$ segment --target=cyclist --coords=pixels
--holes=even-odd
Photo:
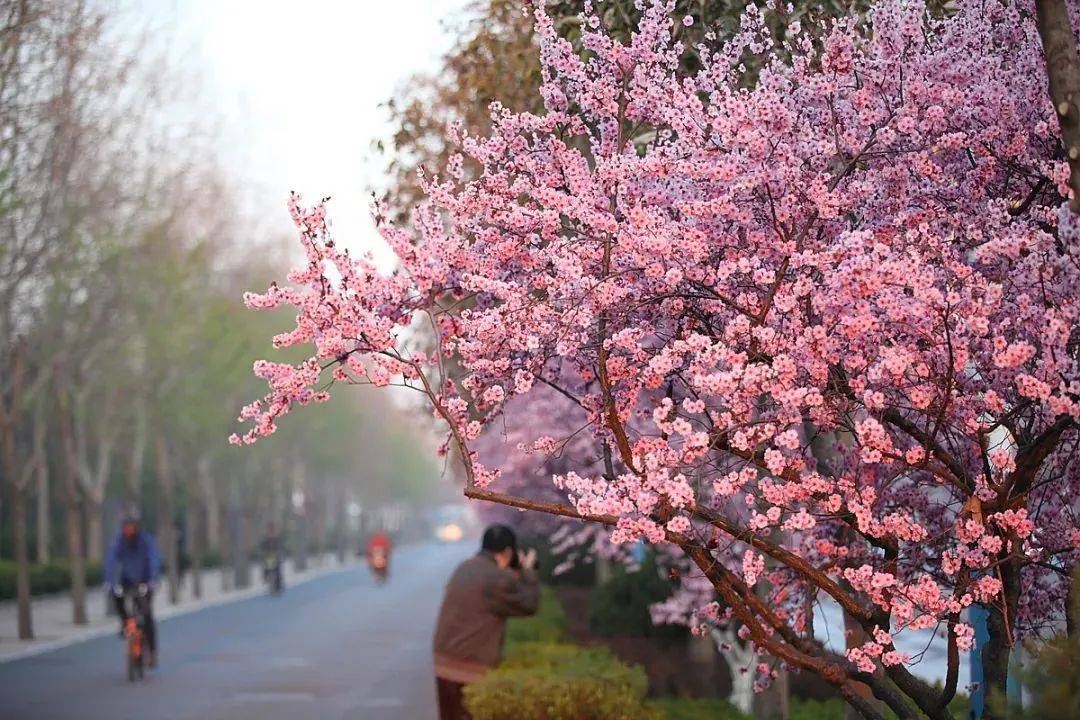
[[[264,581],[268,583],[274,592],[281,592],[283,585],[282,567],[283,557],[283,548],[281,538],[273,522],[267,524],[266,532],[260,546],[262,556]]]
[[[119,535],[112,544],[104,560],[103,575],[108,589],[112,592],[121,624],[121,637],[129,614],[126,599],[127,594],[144,594],[144,630],[149,653],[149,667],[156,667],[156,628],[152,613],[152,596],[160,578],[162,562],[158,546],[152,535],[141,529],[139,517],[135,512],[124,518]]]
[[[391,545],[390,540],[386,533],[381,530],[377,530],[368,540],[366,550],[366,556],[368,564],[372,569],[384,574],[388,567],[389,562]]]

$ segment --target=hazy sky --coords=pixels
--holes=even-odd
[[[202,79],[209,105],[222,115],[225,160],[231,169],[244,180],[253,205],[281,218],[273,227],[291,230],[284,209],[289,190],[297,190],[310,200],[332,195],[331,213],[337,238],[353,247],[377,247],[381,242],[370,226],[367,187],[381,184],[381,163],[371,160],[371,140],[387,135],[386,112],[379,107],[410,74],[437,69],[437,60],[451,43],[441,21],[459,15],[467,0],[142,0],[133,0],[136,13],[166,32],[183,64]]]

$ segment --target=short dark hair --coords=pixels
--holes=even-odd
[[[485,531],[482,538],[482,550],[493,553],[500,552],[508,548],[517,550],[517,539],[513,530],[505,525],[497,524],[488,527]]]

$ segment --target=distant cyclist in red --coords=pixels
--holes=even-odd
[[[378,530],[369,538],[366,549],[366,557],[369,566],[380,581],[385,581],[388,571],[391,543],[385,532]]]

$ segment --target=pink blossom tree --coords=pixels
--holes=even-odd
[[[764,12],[750,6],[735,37],[683,47],[678,36],[688,22],[657,0],[625,44],[611,38],[586,3],[580,56],[538,9],[546,114],[513,113],[494,104],[490,137],[452,137],[483,173],[466,181],[455,157],[442,177],[430,177],[410,229],[375,220],[401,262],[391,274],[333,244],[322,206],[289,205],[307,257],[285,285],[245,298],[252,308],[296,306],[297,327],[274,338],[279,346],[311,343],[314,354],[302,364],[258,363],[271,392],[241,412],[254,426],[235,443],[254,443],[296,405],[322,401],[333,383],[402,384],[424,393],[462,460],[468,497],[607,525],[615,543],[646,539],[678,548],[709,582],[717,602],[698,609],[700,624],[732,620],[756,650],[826,679],[867,718],[882,715],[862,694],[863,684],[900,717],[947,718],[958,681],[958,658],[974,641],[960,614],[975,602],[990,611],[985,673],[989,686],[1003,691],[1012,643],[1048,631],[1061,618],[1080,539],[1078,437],[1080,414],[1080,220],[1068,210],[1069,174],[1032,3],[960,2],[947,17],[932,16],[917,1],[881,0],[864,28],[853,21],[788,26],[783,40],[771,36]],[[571,501],[518,497],[500,486],[499,469],[475,452],[475,443],[511,403],[527,402],[542,386],[574,401],[598,462],[564,469],[552,481]],[[893,638],[926,627],[946,634],[950,669],[943,689],[914,676]],[[869,638],[843,655],[830,652],[812,634],[812,604],[827,595]],[[540,421],[513,454],[556,455],[567,438],[546,434],[559,423]],[[678,69],[687,51],[700,58],[692,74]],[[428,326],[436,347],[425,346],[420,325]]]

